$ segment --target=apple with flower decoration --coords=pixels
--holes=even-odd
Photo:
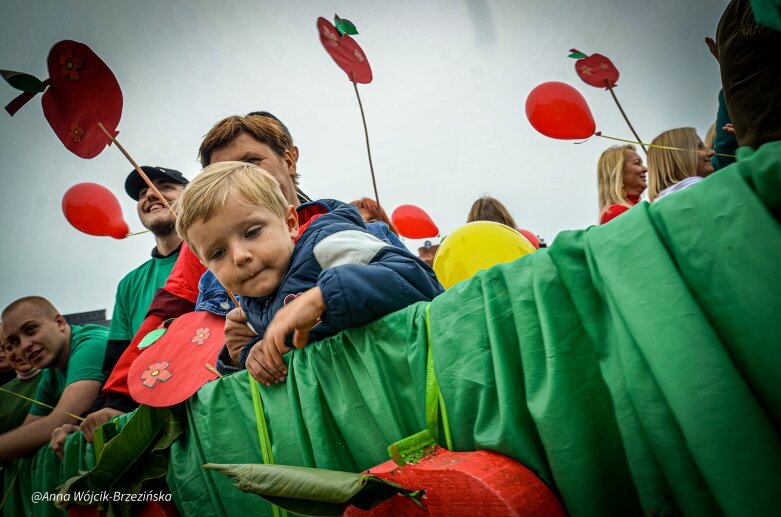
[[[100,122],[112,136],[118,135],[117,128],[122,113],[123,97],[118,81],[107,65],[85,44],[71,40],[64,40],[55,44],[50,51],[47,60],[49,78],[42,81],[28,74],[4,70],[0,74],[11,86],[24,92],[5,107],[8,113],[13,115],[38,93],[43,93],[42,104],[44,115],[57,136],[66,148],[78,156],[87,159],[97,156],[111,141],[98,127]]]
[[[197,311],[182,315],[171,322],[164,331],[156,331],[150,338],[142,340],[143,349],[130,366],[127,377],[130,394],[137,402],[155,407],[167,407],[180,403],[191,396],[208,381],[216,379],[218,375],[211,364],[224,343],[224,318],[205,311]]]

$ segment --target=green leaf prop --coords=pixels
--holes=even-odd
[[[334,25],[338,31],[342,36],[346,34],[351,35],[355,35],[359,34],[354,24],[349,20],[340,18],[337,14],[334,17]]]
[[[171,444],[183,431],[177,408],[157,408],[141,405],[118,434],[105,443],[95,467],[85,474],[73,477],[66,481],[60,490],[61,494],[72,493],[77,491],[139,493],[144,483],[166,475],[168,470],[167,450]],[[129,510],[125,502],[111,507],[112,512],[119,515],[127,515]],[[67,506],[67,501],[61,501],[60,506]]]
[[[0,70],[0,76],[14,88],[27,93],[42,93],[46,88],[46,83],[31,75],[20,72],[5,70]]]
[[[156,342],[161,336],[167,332],[167,328],[153,330],[146,334],[142,340],[138,343],[137,348],[140,350],[144,349],[150,346]]]
[[[569,58],[578,59],[582,59],[588,57],[588,56],[581,52],[576,50],[577,49],[571,49],[570,52],[571,52],[568,56]]]
[[[399,485],[371,475],[283,465],[247,464],[205,464],[205,468],[215,470],[232,478],[237,482],[237,487],[243,491],[256,494],[270,502],[288,511],[304,515],[322,515],[335,516],[342,515],[348,506],[352,505],[363,510],[368,510],[397,493],[411,498],[417,504],[422,506],[419,500],[423,491],[411,491]]]

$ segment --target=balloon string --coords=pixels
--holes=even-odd
[[[378,194],[374,170],[372,160],[367,126],[365,116],[356,82],[353,75],[352,81],[358,101],[364,128],[368,156],[374,192],[378,206],[382,207],[379,200]]]
[[[68,412],[64,411],[52,406],[20,394],[13,391],[8,390],[4,388],[0,387],[0,391],[2,391],[16,396],[39,405],[56,411],[60,411],[66,414],[71,417],[76,419],[80,421],[84,421],[84,418]]]
[[[104,126],[101,122],[98,122],[98,126],[104,133],[116,146],[118,148],[139,174],[149,187],[171,213],[176,218],[176,214],[166,199],[159,191],[148,177],[119,142],[111,134]]]
[[[596,132],[594,136],[599,136],[599,137],[633,144],[644,145],[651,147],[662,149],[681,151],[688,152],[697,152],[697,150],[677,148],[677,147],[666,146],[657,144],[652,144],[644,143],[637,141],[625,139],[604,135],[600,132]],[[732,158],[736,158],[735,155],[720,153],[715,153],[715,155],[720,156]]]
[[[129,233],[125,236],[128,237],[144,234],[147,233],[150,233],[150,230],[145,230],[136,232]]]
[[[633,127],[616,96],[614,92],[607,79],[605,81],[607,88],[621,113],[623,117],[630,129],[633,134],[638,141],[641,141],[641,139]],[[641,146],[644,152],[647,154],[647,150],[644,144],[640,143]]]

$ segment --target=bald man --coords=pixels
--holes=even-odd
[[[34,399],[54,407],[54,410],[34,403],[21,427],[0,435],[0,461],[13,459],[31,454],[49,442],[52,431],[61,425],[77,422],[73,415],[78,415],[88,410],[97,397],[105,377],[102,368],[108,333],[108,329],[97,325],[71,326],[47,299],[35,295],[16,300],[3,310],[1,318],[7,344],[14,354],[43,371]]]

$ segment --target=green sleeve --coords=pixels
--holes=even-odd
[[[106,379],[102,369],[108,335],[108,328],[96,325],[86,325],[82,327],[72,327],[73,331],[71,339],[71,355],[68,362],[65,387],[77,381],[84,380],[97,380],[102,382]]]
[[[130,319],[132,312],[127,306],[128,298],[128,278],[126,277],[119,283],[115,299],[115,303],[108,336],[109,340],[132,340],[133,336]]]
[[[41,378],[36,389],[34,398],[51,406],[55,406],[59,398],[56,394],[55,378],[55,371],[48,369],[43,369],[40,375]],[[29,413],[36,416],[46,416],[51,413],[51,409],[37,404],[32,404]]]
[[[779,31],[781,31],[781,0],[751,0],[751,6],[756,22],[760,25]]]

